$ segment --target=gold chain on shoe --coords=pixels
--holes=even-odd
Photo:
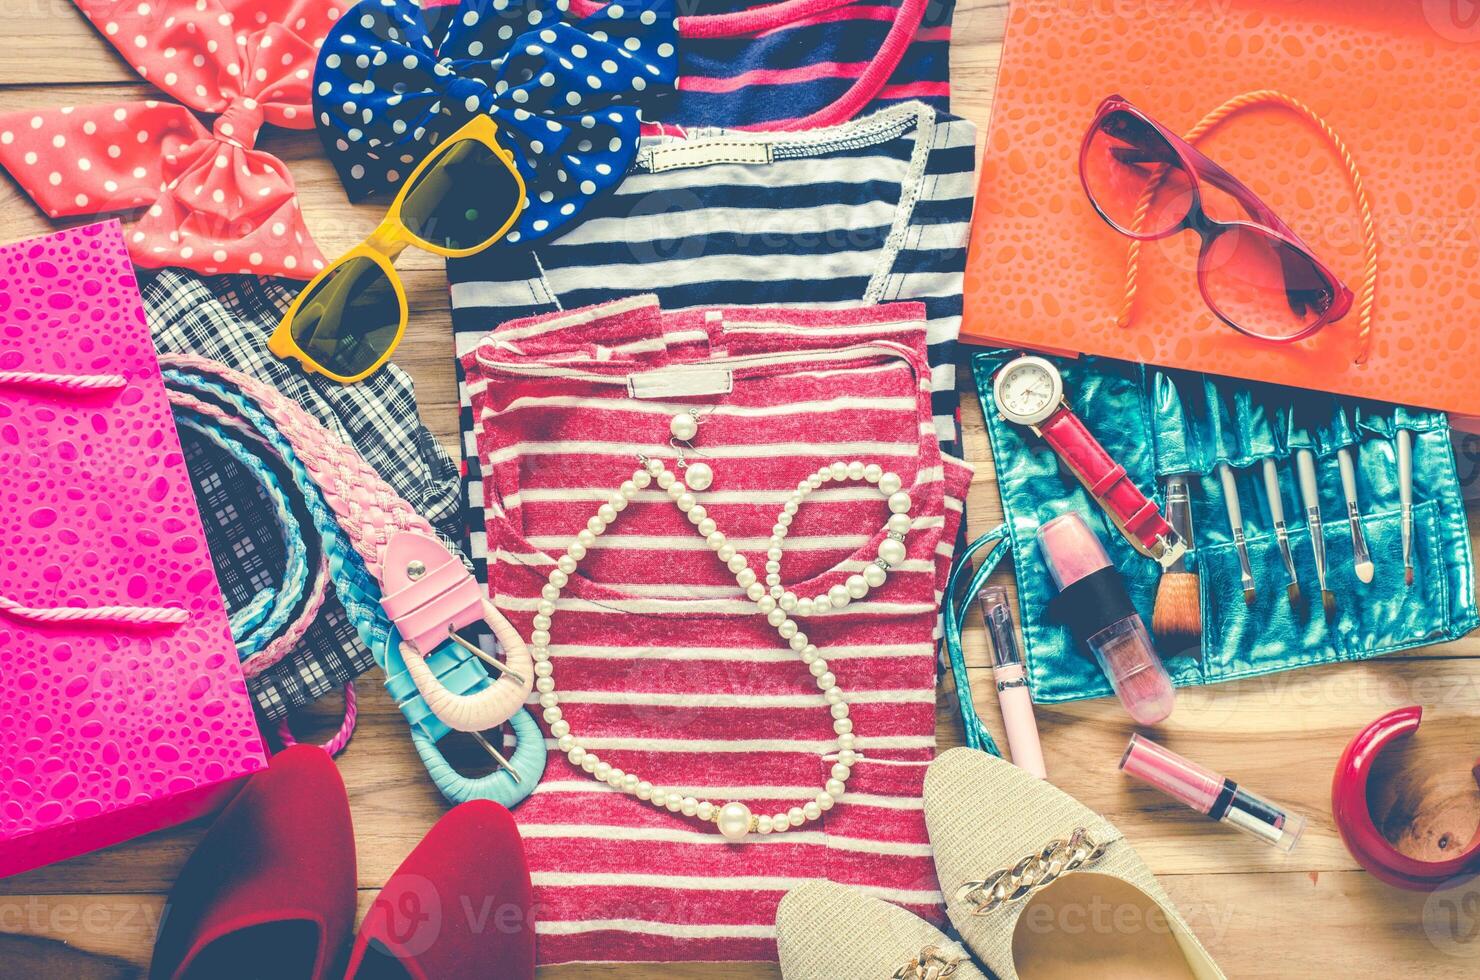
[[[1001,905],[1022,899],[1035,890],[1047,886],[1063,874],[1095,861],[1104,853],[1107,845],[1097,844],[1085,828],[1077,828],[1068,839],[1054,839],[1039,853],[1026,857],[1010,868],[998,870],[983,880],[966,882],[955,891],[953,900],[973,905],[972,915],[982,915]]]
[[[959,956],[948,958],[938,947],[931,945],[923,948],[918,956],[910,959],[893,974],[891,980],[945,980],[956,975],[959,966],[965,959]]]

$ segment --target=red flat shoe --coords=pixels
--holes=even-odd
[[[491,801],[475,800],[454,808],[439,821],[390,878],[365,917],[352,951],[345,980],[451,980],[475,976],[496,976],[501,980],[532,980],[536,966],[532,887],[521,838],[509,810]]]
[[[267,769],[254,775],[219,816],[186,864],[171,891],[157,937],[149,975],[152,980],[319,980],[334,975],[353,929],[356,891],[356,862],[350,814],[344,784],[332,759],[318,746],[293,746],[273,757]]]

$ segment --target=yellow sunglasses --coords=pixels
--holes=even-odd
[[[523,208],[526,190],[511,153],[496,142],[497,126],[488,116],[477,116],[443,141],[415,167],[392,203],[384,220],[367,239],[334,261],[308,283],[289,308],[267,344],[275,356],[299,360],[307,371],[347,384],[363,380],[386,363],[402,339],[409,319],[405,288],[392,263],[409,244],[445,257],[466,257],[491,246],[510,230]]]

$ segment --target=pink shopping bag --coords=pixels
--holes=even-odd
[[[0,247],[0,877],[109,845],[204,814],[228,799],[240,778],[265,766],[265,759],[120,226],[110,221]]]

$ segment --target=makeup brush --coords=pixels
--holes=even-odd
[[[1222,483],[1227,511],[1233,539],[1240,566],[1240,576],[1246,605],[1253,607],[1256,595],[1255,585],[1243,529],[1243,523],[1238,491],[1232,469],[1227,463],[1218,463],[1218,471]]]
[[[1296,451],[1296,459],[1299,486],[1304,504],[1321,595],[1324,614],[1328,620],[1335,616],[1335,601],[1333,593],[1327,588],[1325,547],[1316,476],[1314,454],[1309,449],[1301,449]]]
[[[1399,428],[1396,432],[1396,445],[1401,513],[1401,521],[1400,525],[1403,557],[1405,572],[1405,585],[1411,588],[1414,578],[1411,550],[1412,546],[1413,518],[1412,487],[1412,432],[1406,429]]]
[[[1336,452],[1346,504],[1352,540],[1355,572],[1359,580],[1365,584],[1373,580],[1375,571],[1363,530],[1357,493],[1354,466],[1350,447],[1343,447]]]
[[[1177,643],[1183,648],[1196,645],[1201,632],[1199,585],[1198,576],[1188,569],[1188,559],[1194,548],[1188,479],[1187,474],[1172,474],[1164,478],[1166,520],[1183,540],[1187,550],[1162,572],[1153,609],[1153,630],[1158,640],[1164,643]]]
[[[1292,608],[1298,607],[1300,599],[1300,588],[1290,545],[1277,466],[1273,459],[1267,457],[1263,462],[1263,475],[1277,542],[1288,577],[1287,592],[1288,600]]]

